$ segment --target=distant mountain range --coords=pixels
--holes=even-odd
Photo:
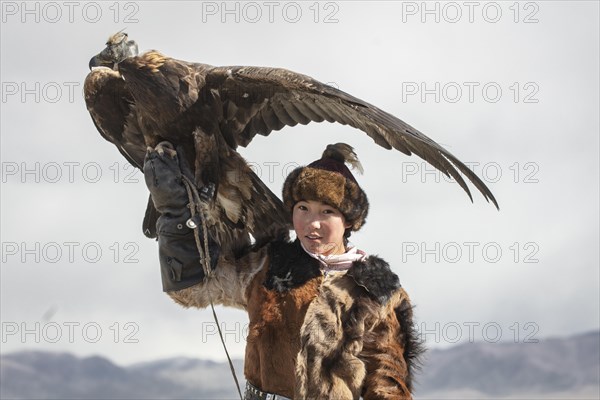
[[[427,353],[427,359],[421,375],[417,377],[420,384],[416,386],[418,398],[470,398],[569,399],[600,399],[600,330],[561,339],[540,339],[538,343],[472,343],[459,345],[445,350],[432,350]]]
[[[416,399],[510,398],[529,399],[600,399],[600,330],[562,339],[548,339],[535,343],[469,343],[442,350],[429,350],[422,373],[417,378]],[[128,367],[121,367],[102,357],[79,358],[66,353],[36,352],[26,351],[0,355],[0,399],[11,399],[238,399],[228,364],[189,358],[174,358],[136,364]],[[238,377],[242,377],[242,361],[237,360],[235,364]]]

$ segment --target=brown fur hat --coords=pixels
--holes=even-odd
[[[344,216],[347,223],[351,224],[350,231],[358,231],[365,222],[369,207],[369,203],[366,194],[360,187],[345,163],[349,164],[362,173],[362,167],[352,147],[345,143],[329,144],[321,158],[306,166],[297,168],[290,173],[284,182],[283,191],[283,199],[285,207],[291,212],[298,201],[305,200],[321,201],[339,210]]]

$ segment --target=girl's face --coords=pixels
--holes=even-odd
[[[296,234],[298,238],[307,250],[314,253],[320,254],[325,256],[345,253],[344,238],[344,233],[346,228],[351,226],[345,222],[344,216],[337,209],[319,201],[305,200],[297,202],[293,209],[293,223]]]

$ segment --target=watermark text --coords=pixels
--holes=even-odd
[[[92,241],[88,242],[79,242],[75,241],[63,242],[21,242],[5,241],[1,243],[1,258],[3,264],[10,263],[66,263],[70,264],[79,263],[89,263],[94,264],[100,261],[118,263],[138,263],[139,259],[137,258],[140,248],[139,244],[132,241],[123,243],[115,242],[108,245]]]
[[[448,23],[452,24],[461,23],[471,23],[482,22],[495,24],[503,20],[507,20],[517,23],[523,23],[530,24],[539,23],[539,12],[540,8],[538,2],[524,2],[520,1],[508,2],[496,2],[464,1],[460,2],[452,1],[448,2],[432,1],[402,1],[402,15],[401,19],[403,23],[411,22],[432,23]]]
[[[9,23],[13,22],[26,23],[47,23],[51,24],[60,23],[69,23],[84,22],[88,23],[109,22],[131,24],[139,22],[138,15],[140,8],[138,2],[95,2],[65,1],[61,2],[23,1],[19,2],[13,1],[3,1],[1,4],[2,23]]]
[[[97,322],[90,321],[85,323],[70,321],[63,322],[1,322],[1,341],[5,344],[10,342],[31,343],[73,343],[78,342],[93,343],[97,343],[101,341],[111,341],[115,343],[139,343],[137,336],[139,332],[139,325],[134,322],[124,322],[126,323],[115,322],[109,325],[104,325]]]
[[[490,263],[495,264],[501,261],[509,261],[514,263],[535,264],[539,263],[538,255],[540,250],[539,244],[533,241],[523,242],[515,242],[508,244],[504,244],[492,241],[488,242],[464,241],[466,242],[435,242],[431,243],[423,242],[413,242],[407,241],[402,243],[401,247],[402,263],[419,261],[423,263],[431,262],[436,263],[449,263],[453,264],[460,263]]]
[[[311,21],[314,23],[339,23],[339,16],[340,6],[338,2],[297,2],[291,1],[287,2],[271,1],[257,2],[253,1],[247,2],[234,1],[228,2],[203,1],[202,4],[202,23],[217,21],[223,23],[248,23],[253,24],[261,22],[273,23],[278,22],[292,23],[294,24],[303,21]]]

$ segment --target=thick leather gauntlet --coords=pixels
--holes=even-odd
[[[188,193],[182,179],[182,171],[177,154],[170,144],[163,142],[156,149],[148,151],[144,164],[144,176],[154,204],[160,215],[157,221],[156,228],[158,237],[159,255],[163,288],[165,292],[180,290],[202,282],[205,277],[193,230],[185,224],[191,216]],[[218,257],[219,249],[216,243],[209,236],[209,249],[211,257],[211,268],[215,267]],[[202,229],[200,224],[200,239],[203,240]]]
[[[171,217],[167,214],[159,216],[157,223],[157,229],[162,283],[164,292],[180,290],[202,282],[205,276],[196,244],[193,231],[185,225],[186,221],[190,215],[177,218]]]

